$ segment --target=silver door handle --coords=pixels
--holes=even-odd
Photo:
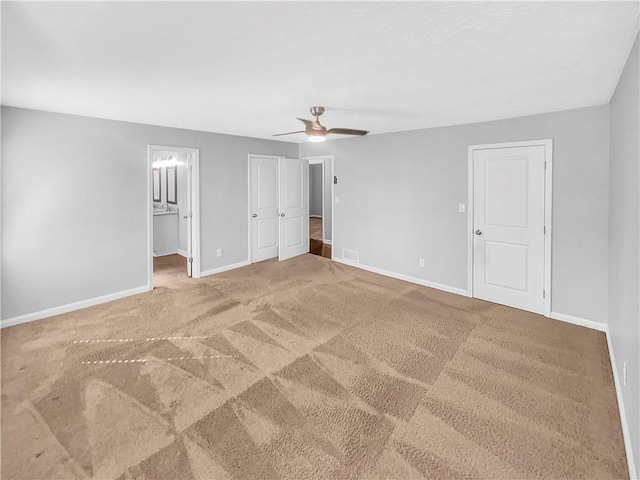
[[[257,214],[254,213],[252,216],[253,218],[257,218]]]
[[[482,231],[480,230],[476,230],[475,233],[475,235],[479,235],[478,236],[482,235]]]
[[[281,213],[280,215],[281,217],[285,217],[285,213]]]

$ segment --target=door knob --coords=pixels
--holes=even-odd
[[[480,230],[476,230],[475,233],[475,235],[479,235],[478,236],[482,235],[482,231]]]
[[[281,217],[285,217],[285,213],[281,213],[280,215]]]
[[[258,215],[254,213],[252,216],[254,218],[258,217],[256,216]]]

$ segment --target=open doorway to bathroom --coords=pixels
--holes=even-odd
[[[199,235],[199,150],[195,148],[149,145],[148,150],[149,178],[149,229],[149,284],[151,288],[163,286],[191,277],[199,278],[200,274]]]
[[[322,156],[320,157],[305,157],[309,162],[309,223],[310,253],[332,259],[333,216],[333,187],[334,183],[333,162],[333,156]]]

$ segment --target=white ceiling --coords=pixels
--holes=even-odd
[[[428,2],[340,2],[113,3],[109,2],[31,3],[2,2],[2,101],[4,105],[271,139],[271,134],[302,129],[296,117],[310,118],[308,108],[314,104],[328,107],[321,121],[330,127],[360,128],[379,133],[490,120],[608,103],[638,30],[639,2],[498,2],[494,3]],[[306,142],[304,134],[279,139]]]

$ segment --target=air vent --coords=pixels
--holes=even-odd
[[[343,248],[342,253],[342,258],[346,260],[348,260],[359,263],[359,251],[352,250]]]

